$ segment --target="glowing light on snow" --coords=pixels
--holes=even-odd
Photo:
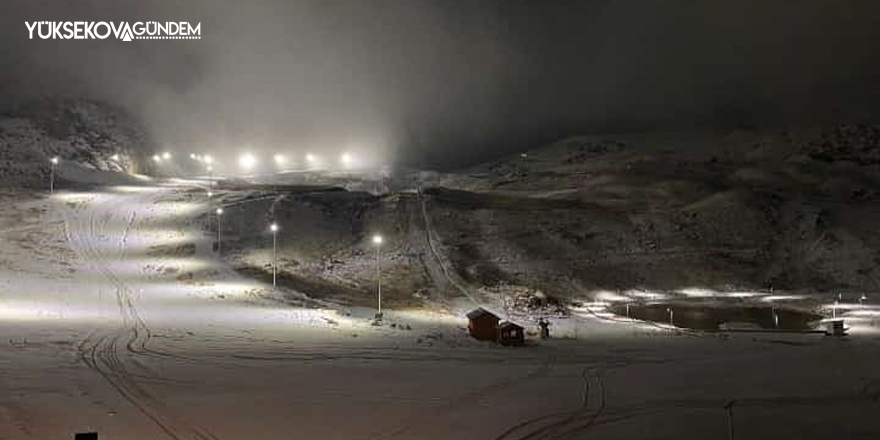
[[[195,214],[202,210],[203,208],[201,204],[193,202],[159,202],[154,204],[156,209],[151,214],[158,219],[166,219],[178,217],[183,217]]]
[[[111,160],[119,162],[118,161],[120,160],[120,156],[117,154],[113,154],[115,155],[111,156]]]
[[[801,300],[805,298],[803,295],[767,295],[769,296],[762,297],[760,301],[769,302],[775,302],[788,301]]]
[[[30,316],[35,314],[32,312],[28,313],[29,311],[20,307],[12,305],[8,303],[0,303],[0,320],[6,321],[19,320],[23,320]]]
[[[684,295],[690,297],[700,298],[705,297],[712,297],[717,295],[717,292],[709,289],[695,288],[685,288],[687,289],[682,289],[678,292]]]
[[[207,260],[185,257],[157,257],[152,256],[141,258],[128,258],[123,261],[112,262],[107,264],[107,267],[117,274],[126,276],[128,278],[133,279],[142,278],[143,280],[157,282],[157,276],[166,276],[174,278],[192,271],[196,271],[207,270],[211,268],[211,262]],[[176,244],[171,242],[164,243],[164,245],[168,246]],[[181,239],[179,245],[187,242]],[[156,245],[158,241],[151,244]],[[149,249],[149,247],[144,247],[144,249]]]
[[[213,157],[210,155],[205,155],[203,156],[203,160],[207,165],[213,164]]]
[[[272,223],[270,226],[270,231],[274,233],[277,233],[279,230],[280,229],[277,223]]]
[[[215,212],[218,215],[222,215],[224,212],[223,208],[217,208]]]
[[[248,171],[252,170],[257,164],[257,160],[254,155],[249,153],[245,153],[240,156],[238,162],[241,168]]]
[[[275,154],[273,157],[274,161],[276,165],[280,166],[284,165],[287,161],[286,157],[283,155],[279,154]]]
[[[55,165],[59,164],[60,160],[57,156],[52,158],[51,157],[50,162],[54,165]]]
[[[821,309],[826,310],[860,310],[863,306],[858,304],[850,303],[835,303],[833,304],[827,304],[822,306]]]
[[[76,192],[56,193],[51,197],[56,198],[68,203],[81,203],[89,201],[102,194],[100,193]]]
[[[584,303],[582,307],[579,307],[575,309],[587,310],[593,312],[602,312],[606,311],[610,304],[609,302],[599,301]]]
[[[615,302],[625,302],[630,301],[629,297],[617,294],[617,293],[605,290],[600,290],[593,293],[593,297],[600,301]]]
[[[157,155],[153,155],[152,159],[153,159],[154,162],[161,162],[162,158],[161,156]]]
[[[5,301],[0,303],[0,321],[26,321],[49,320],[63,320],[95,318],[99,318],[103,316],[97,305],[90,308],[82,304],[73,305],[67,303],[40,301],[24,302],[15,302]]]
[[[149,186],[138,186],[122,185],[114,186],[110,188],[112,191],[120,193],[146,193],[155,192],[157,189],[157,187]]]
[[[625,292],[626,296],[637,298],[654,301],[659,300],[665,300],[669,298],[669,295],[663,293],[655,292],[640,290],[629,290]]]
[[[449,313],[439,313],[425,310],[415,309],[399,309],[392,312],[394,315],[398,315],[412,321],[423,324],[436,324],[450,326],[450,327],[457,326],[466,325],[467,319],[462,312],[461,316]],[[375,311],[371,310],[364,314],[367,316]]]
[[[162,155],[162,159],[166,160],[170,160],[172,157],[171,153],[169,152],[164,152]]]
[[[723,294],[726,296],[736,298],[750,298],[759,296],[763,295],[762,293],[758,292],[730,292]]]
[[[871,317],[880,318],[880,310],[857,310],[846,313],[847,317],[851,316],[862,317]]]
[[[381,235],[377,234],[372,237],[372,243],[377,246],[382,244],[383,242],[383,238]]]

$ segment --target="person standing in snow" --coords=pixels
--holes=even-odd
[[[540,328],[540,335],[541,339],[549,339],[550,336],[549,331],[550,322],[543,318],[539,318],[538,324]]]

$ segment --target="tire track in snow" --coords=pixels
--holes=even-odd
[[[499,391],[517,387],[529,382],[548,376],[552,370],[554,365],[554,360],[552,357],[547,359],[546,363],[542,365],[525,375],[503,380],[471,391],[455,398],[440,407],[433,410],[431,415],[427,415],[415,418],[408,421],[403,425],[381,434],[373,435],[367,438],[369,440],[381,440],[393,438],[398,436],[418,425],[423,421],[435,417],[440,413],[453,410],[459,408],[469,402],[472,402],[480,398]]]
[[[218,440],[215,436],[203,428],[191,426],[174,416],[164,404],[142,387],[119,356],[122,344],[128,354],[137,355],[152,353],[145,345],[153,335],[139,314],[133,301],[131,288],[111,270],[106,261],[111,259],[124,260],[129,234],[136,220],[136,211],[131,210],[121,237],[117,244],[118,255],[110,259],[94,246],[112,218],[116,206],[111,206],[103,212],[99,210],[103,205],[99,202],[92,209],[87,210],[88,218],[85,223],[77,213],[72,217],[65,206],[62,211],[65,233],[74,250],[116,289],[116,301],[122,321],[120,329],[101,336],[93,333],[78,345],[79,359],[105,379],[116,391],[171,439],[178,440],[189,438],[200,440]],[[135,200],[152,204],[153,199]],[[111,202],[117,197],[107,195]]]
[[[416,191],[420,206],[424,223],[427,242],[430,250],[441,271],[448,282],[452,285],[471,301],[476,306],[481,305],[465,288],[452,277],[443,259],[437,249],[434,243],[434,236],[437,235],[433,228],[432,222],[427,210],[427,201],[419,184]]]
[[[571,411],[553,413],[534,418],[510,427],[494,440],[524,440],[565,439],[575,432],[585,430],[596,424],[608,423],[607,420],[599,419],[605,414],[606,406],[606,390],[604,380],[604,370],[601,366],[593,369],[584,368],[581,375],[584,385],[581,406]],[[589,408],[591,400],[598,400],[597,409],[594,411]],[[574,425],[582,420],[586,419],[586,424],[580,425]],[[596,395],[596,399],[590,399],[592,395]],[[570,429],[561,432],[565,427]],[[521,430],[526,432],[518,435]],[[595,389],[598,394],[592,394]]]

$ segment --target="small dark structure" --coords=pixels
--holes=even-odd
[[[496,331],[500,318],[494,314],[482,308],[478,308],[466,314],[469,321],[468,329],[470,336],[479,340],[492,341],[496,341]]]
[[[74,440],[98,440],[98,434],[96,433],[79,433],[75,434]]]
[[[496,329],[496,340],[499,344],[509,346],[518,346],[523,345],[525,341],[524,334],[524,328],[510,321],[506,321],[499,324]]]
[[[846,330],[844,326],[844,321],[841,319],[830,321],[826,334],[838,337],[847,336]]]

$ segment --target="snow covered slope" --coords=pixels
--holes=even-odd
[[[288,228],[281,236],[281,273],[298,284],[318,282],[326,294],[364,305],[373,303],[375,249],[368,240],[373,233],[383,233],[383,271],[388,304],[404,305],[430,298],[441,300],[464,297],[461,286],[471,295],[487,286],[527,287],[560,297],[591,297],[602,291],[711,289],[715,291],[786,290],[810,293],[869,292],[880,287],[880,241],[872,226],[880,223],[880,177],[878,128],[864,125],[845,125],[834,128],[787,131],[712,133],[667,133],[576,137],[454,173],[415,172],[397,178],[396,190],[377,198],[359,197],[355,208],[336,192],[281,198],[242,210],[252,218],[254,212],[263,212],[261,222],[241,222],[236,235],[255,238],[231,244],[254,271],[266,274],[266,226],[274,213]]]

